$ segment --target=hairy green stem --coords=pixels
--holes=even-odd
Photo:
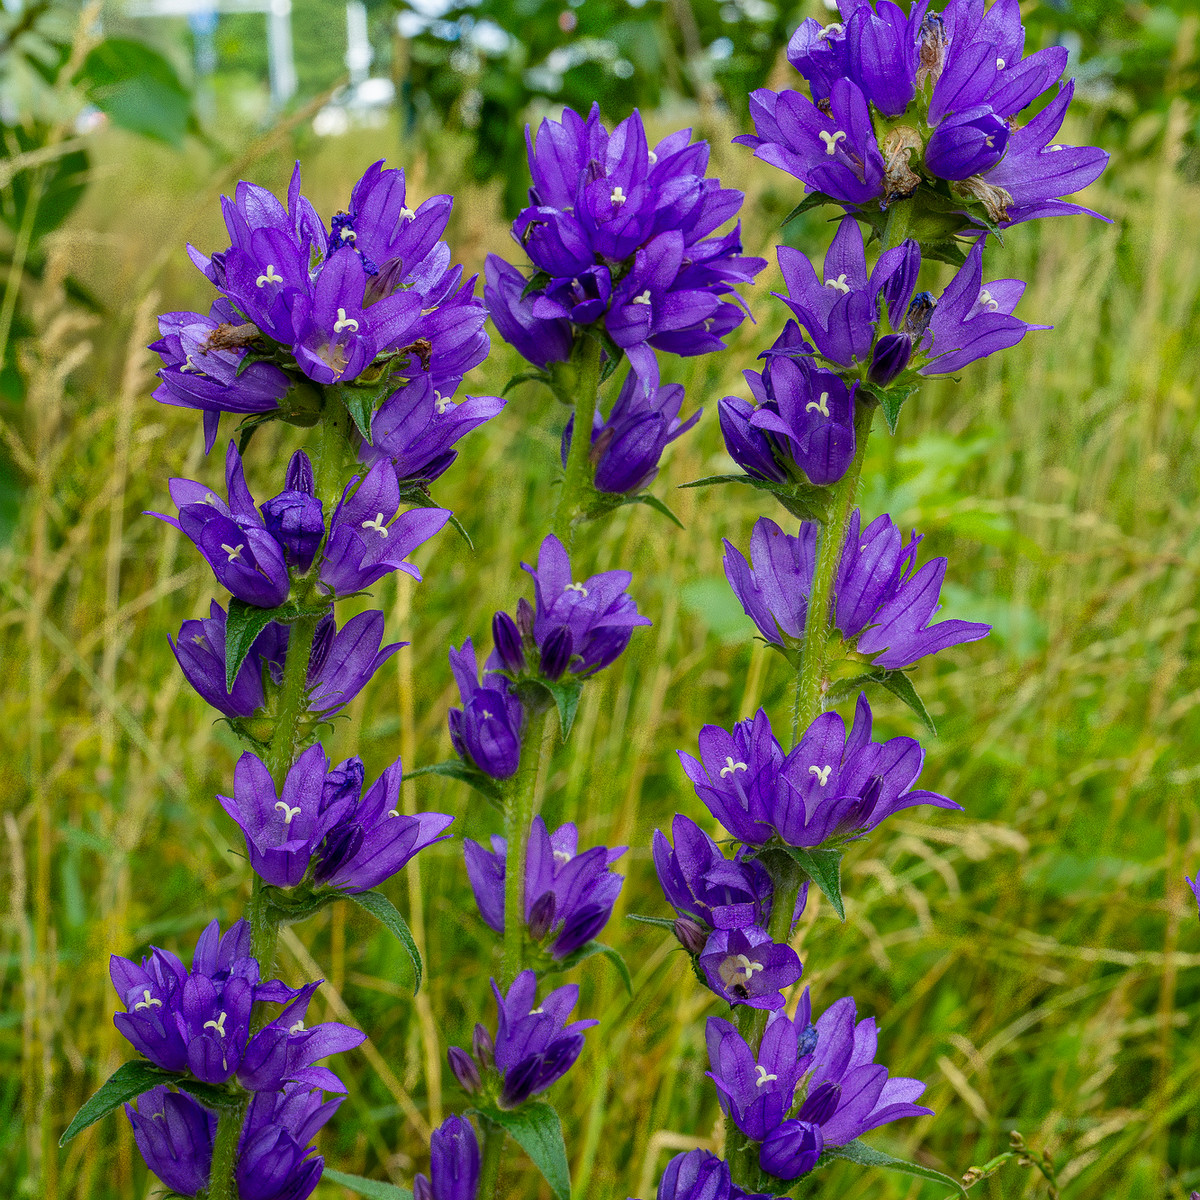
[[[483,1143],[481,1151],[481,1162],[479,1182],[476,1193],[480,1200],[500,1200],[499,1177],[503,1150],[507,1135],[504,1129],[483,1117]]]
[[[508,792],[505,805],[505,832],[507,840],[505,871],[505,918],[503,944],[502,985],[506,990],[524,967],[525,951],[525,883],[527,844],[531,822],[536,812],[539,781],[548,759],[551,739],[547,735],[547,725],[554,713],[554,708],[531,712],[521,748],[520,766]]]
[[[585,336],[582,343],[575,386],[573,432],[561,491],[552,530],[570,551],[575,523],[581,514],[580,503],[590,486],[592,473],[589,458],[591,447],[591,435],[599,390],[601,345],[597,339]]]
[[[215,1137],[208,1200],[237,1200],[238,1192],[235,1179],[236,1153],[249,1101],[249,1095],[238,1107],[224,1110],[220,1114]]]

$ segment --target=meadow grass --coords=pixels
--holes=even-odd
[[[860,502],[926,534],[924,553],[950,556],[945,614],[991,621],[993,636],[923,664],[916,678],[941,735],[928,741],[924,785],[958,799],[964,814],[910,810],[856,845],[845,860],[846,923],[814,896],[794,938],[818,1009],[847,992],[880,1021],[881,1062],[926,1081],[934,1117],[881,1129],[871,1142],[956,1175],[1006,1149],[1011,1129],[1051,1156],[1063,1198],[1182,1197],[1199,1182],[1200,924],[1183,876],[1200,865],[1194,794],[1200,775],[1197,418],[1200,399],[1200,195],[1174,173],[1183,114],[1172,109],[1157,157],[1122,162],[1087,197],[1113,225],[1073,217],[1012,230],[986,272],[1031,280],[1021,314],[1056,326],[910,401],[895,438],[875,429]],[[218,478],[219,461],[204,460],[196,415],[152,402],[154,314],[209,303],[182,244],[221,245],[216,192],[231,185],[199,150],[175,156],[112,133],[100,140],[93,192],[58,242],[31,311],[36,334],[24,349],[34,386],[6,442],[28,485],[17,531],[0,559],[4,856],[0,866],[9,899],[0,946],[0,1168],[17,1195],[111,1200],[154,1193],[124,1120],[112,1117],[59,1152],[54,1142],[73,1110],[130,1052],[113,1027],[107,955],[141,953],[150,942],[186,952],[207,920],[237,916],[248,897],[249,870],[214,794],[229,788],[237,741],[182,681],[165,638],[207,607],[214,583],[173,529],[141,514],[166,503],[166,476]],[[586,693],[569,747],[556,750],[544,809],[548,822],[578,821],[582,843],[627,844],[626,885],[606,938],[628,959],[633,996],[601,958],[581,967],[581,1012],[602,1019],[578,1067],[553,1095],[566,1124],[576,1195],[591,1200],[649,1197],[670,1154],[722,1137],[703,1044],[704,1018],[721,1010],[663,932],[625,920],[626,913],[665,915],[647,847],[675,810],[709,821],[676,762],[703,724],[789,710],[787,665],[759,641],[723,581],[722,536],[744,547],[757,514],[788,520],[749,489],[677,490],[677,485],[727,468],[714,408],[783,323],[772,272],[749,295],[755,316],[724,354],[667,365],[705,418],[670,450],[655,489],[686,527],[636,507],[579,534],[580,553],[593,569],[631,568],[634,594],[654,623]],[[345,903],[284,933],[278,967],[285,979],[326,978],[313,1015],[358,1023],[371,1040],[338,1066],[351,1094],[320,1143],[329,1165],[410,1184],[434,1124],[467,1103],[444,1068],[444,1051],[494,1015],[486,978],[499,966],[495,940],[475,914],[457,840],[434,847],[389,888],[424,945],[428,982],[415,1003],[397,946]],[[536,384],[516,387],[502,416],[470,437],[436,493],[470,529],[474,553],[449,530],[416,555],[426,582],[387,581],[376,590],[392,636],[411,641],[324,739],[332,758],[361,753],[371,777],[400,753],[409,768],[450,757],[445,711],[455,697],[445,651],[467,636],[486,644],[491,611],[515,603],[552,511],[563,410]],[[493,192],[461,186],[453,154],[410,162],[388,130],[301,146],[307,189],[328,216],[373,157],[409,166],[414,192],[457,191],[449,242],[470,270],[511,245]],[[747,193],[746,244],[766,250],[794,198],[783,178],[720,146],[716,162]],[[499,827],[496,814],[460,784],[427,776],[404,787],[404,804],[456,813],[455,833],[482,839]],[[939,1197],[932,1184],[839,1167],[821,1192],[850,1200]],[[268,426],[247,460],[252,489],[270,495],[298,433]],[[292,150],[284,137],[267,138],[232,169],[283,190]],[[1011,1164],[976,1188],[987,1197],[1047,1196],[1043,1174]],[[62,276],[69,267],[105,300],[105,315],[85,319],[63,301]],[[496,391],[522,367],[499,343],[467,390]],[[920,734],[908,711],[881,700],[875,707],[882,732]],[[538,1176],[513,1154],[510,1194],[537,1196]],[[814,254],[831,231],[813,220],[790,236]]]

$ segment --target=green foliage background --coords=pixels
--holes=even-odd
[[[1056,327],[910,401],[895,438],[875,432],[861,505],[926,533],[925,553],[951,556],[945,614],[991,621],[994,636],[923,665],[917,679],[941,732],[928,744],[924,783],[961,801],[965,814],[909,812],[850,850],[845,925],[813,900],[796,936],[818,1007],[847,992],[880,1021],[881,1057],[894,1072],[926,1078],[936,1117],[880,1130],[873,1143],[958,1175],[1004,1149],[1012,1128],[1053,1157],[1063,1198],[1181,1198],[1200,1183],[1200,924],[1183,876],[1200,866],[1195,790],[1200,774],[1200,492],[1195,445],[1200,391],[1200,194],[1192,180],[1198,21],[1180,7],[1033,6],[1031,38],[1074,27],[1092,80],[1067,134],[1113,150],[1113,167],[1086,199],[1114,223],[1073,218],[1013,229],[987,271],[1031,280],[1021,312]],[[229,786],[236,744],[181,680],[165,638],[206,607],[213,581],[173,531],[142,513],[165,504],[167,475],[218,477],[193,414],[152,402],[154,314],[209,303],[182,244],[223,245],[216,195],[244,176],[283,190],[294,157],[326,215],[376,157],[408,168],[413,195],[456,194],[449,243],[472,271],[490,249],[507,252],[506,207],[526,184],[523,161],[509,156],[501,179],[478,166],[476,131],[434,104],[332,140],[312,136],[308,113],[256,129],[240,91],[258,67],[229,55],[214,125],[169,144],[112,127],[89,136],[73,177],[42,166],[5,184],[7,278],[19,280],[0,397],[8,511],[0,560],[4,854],[0,855],[0,1168],[14,1195],[106,1200],[154,1194],[123,1120],[109,1119],[59,1153],[53,1145],[72,1112],[129,1053],[112,1026],[106,955],[142,953],[150,942],[186,951],[205,922],[241,911],[249,872],[214,795]],[[706,723],[786,710],[787,668],[757,641],[721,575],[722,536],[745,545],[761,497],[675,486],[726,468],[714,407],[783,322],[772,268],[748,296],[754,315],[725,354],[668,365],[705,418],[669,452],[655,490],[683,520],[684,533],[640,507],[580,536],[595,569],[626,565],[652,626],[586,693],[570,746],[555,755],[545,816],[579,821],[584,843],[628,844],[626,887],[608,935],[634,972],[632,1000],[602,958],[581,967],[581,1010],[602,1020],[571,1080],[551,1094],[564,1116],[576,1195],[591,1200],[649,1195],[669,1155],[720,1134],[701,1033],[717,1002],[697,988],[673,942],[623,914],[663,914],[648,839],[677,809],[703,816],[674,758]],[[279,968],[286,979],[326,978],[314,1015],[358,1023],[372,1039],[338,1066],[351,1094],[319,1144],[330,1165],[407,1184],[424,1164],[429,1126],[464,1104],[442,1058],[489,1009],[495,940],[475,916],[457,842],[440,845],[388,888],[426,948],[427,986],[414,1004],[400,951],[355,908],[341,905],[284,937]],[[502,416],[469,438],[439,492],[473,534],[474,554],[449,531],[418,555],[426,582],[379,587],[392,635],[411,641],[325,741],[335,759],[358,752],[375,773],[399,754],[412,766],[448,757],[449,643],[486,642],[491,610],[514,603],[551,511],[562,410],[533,384],[520,386]],[[746,190],[746,245],[767,253],[798,196],[792,183],[728,142],[745,125],[744,92],[687,87],[689,63],[664,39],[682,84],[656,92],[646,118],[659,134],[688,123],[713,142],[715,170]],[[15,270],[21,189],[76,181],[80,193]],[[485,837],[495,819],[462,785],[427,777],[405,787],[414,804],[455,813],[458,835]],[[847,1200],[934,1200],[933,1185],[839,1167],[826,1190]],[[281,428],[258,435],[248,464],[252,488],[270,489],[297,436]],[[991,1198],[1048,1195],[1042,1175],[1011,1164],[976,1189]],[[500,343],[468,388],[494,392],[520,367]],[[61,112],[14,124],[9,149],[51,143]],[[788,240],[818,255],[831,229],[815,217],[788,228]],[[511,1195],[538,1196],[538,1178],[513,1155]],[[884,732],[918,734],[903,708],[879,703]],[[320,27],[316,6],[297,9],[297,31]],[[186,82],[186,42],[164,45]],[[776,41],[760,72],[782,81]],[[333,80],[301,71],[309,93]]]

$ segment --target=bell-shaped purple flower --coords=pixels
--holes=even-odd
[[[678,1155],[669,1162],[660,1179],[657,1192],[657,1200],[731,1200],[731,1179],[729,1165],[708,1151],[697,1149],[686,1153]]]
[[[307,674],[309,711],[324,718],[332,716],[352,700],[390,657],[407,643],[382,644],[385,623],[383,613],[376,610],[369,610],[352,617],[339,631],[331,614],[323,617],[317,628]],[[278,664],[282,668],[286,654],[286,640]]]
[[[525,715],[523,707],[506,677],[485,671],[481,687],[475,650],[469,637],[460,650],[450,647],[450,664],[459,689],[463,707],[449,709],[449,724],[452,742],[457,753],[493,778],[502,779],[512,776],[518,769]]]
[[[263,651],[275,642],[274,632],[260,634],[235,677],[232,690],[226,691],[225,637],[227,614],[215,600],[210,603],[210,617],[184,622],[177,641],[169,643],[189,684],[208,703],[228,717],[245,719],[264,706],[265,698],[261,667]]]
[[[413,1188],[414,1200],[476,1200],[481,1167],[481,1157],[477,1136],[471,1123],[461,1116],[451,1115],[432,1133],[430,1141],[430,1176],[416,1175]]]
[[[797,982],[802,972],[802,965],[795,951],[788,945],[775,943],[765,931],[753,924],[742,928],[713,930],[697,961],[710,989],[732,1006],[743,1005],[759,1009],[774,1010],[782,1008],[785,1002],[781,990]]]
[[[1007,123],[984,105],[950,116],[936,127],[925,149],[925,162],[931,173],[943,179],[962,180],[974,175],[982,175],[1001,161],[1008,146],[1009,132]]]
[[[525,919],[534,943],[549,943],[546,948],[552,959],[562,960],[596,937],[607,923],[624,879],[610,868],[625,852],[627,847],[593,847],[580,853],[578,849],[578,828],[570,822],[550,833],[540,815],[533,818],[526,852]],[[507,842],[494,835],[490,852],[469,838],[463,843],[467,870],[482,918],[496,933],[504,933],[504,897]]]
[[[823,1132],[820,1124],[796,1118],[785,1121],[770,1132],[760,1150],[759,1161],[763,1170],[772,1175],[788,1181],[794,1180],[810,1172],[815,1166],[824,1148]]]
[[[687,431],[699,420],[702,410],[698,410],[684,422],[677,415],[685,393],[680,385],[670,385],[647,392],[632,370],[627,376],[607,419],[595,413],[590,456],[595,468],[594,483],[598,491],[614,494],[630,494],[648,485],[657,475],[659,460],[666,445]],[[574,427],[573,416],[564,431],[562,442],[562,460],[565,467]]]
[[[261,506],[265,527],[282,548],[285,562],[302,573],[307,572],[325,535],[325,521],[321,501],[316,497],[312,465],[304,451],[296,451],[289,462],[285,479],[285,490]]]
[[[126,1104],[125,1109],[133,1129],[135,1141],[146,1165],[171,1191],[183,1196],[193,1196],[208,1187],[217,1117],[187,1094],[170,1092],[166,1086],[156,1086],[138,1097],[136,1107]]]
[[[519,271],[496,254],[488,254],[485,263],[485,304],[500,336],[536,367],[544,369],[554,362],[566,362],[570,357],[573,335],[569,318],[555,316],[544,318],[533,315],[533,300],[522,297],[528,280]]]
[[[258,1092],[251,1101],[239,1143],[236,1179],[239,1196],[244,1200],[304,1200],[313,1192],[323,1172],[324,1159],[314,1154],[313,1138],[341,1104],[342,1096],[322,1103],[321,1092],[304,1084],[292,1083],[282,1089]]]

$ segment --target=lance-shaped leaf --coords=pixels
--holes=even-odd
[[[560,1118],[554,1108],[544,1101],[533,1101],[513,1110],[502,1110],[491,1107],[469,1110],[502,1128],[519,1144],[542,1174],[557,1200],[570,1200],[570,1174]]]
[[[786,846],[781,848],[789,855],[828,899],[841,920],[846,920],[840,885],[840,865],[845,851],[814,849]]]
[[[371,1200],[412,1200],[413,1194],[410,1190],[385,1182],[372,1180],[359,1176],[342,1172],[326,1167],[322,1175],[322,1180],[338,1185]]]
[[[433,774],[458,780],[466,783],[488,799],[494,806],[503,811],[504,805],[504,793],[498,781],[458,759],[453,759],[409,770],[404,775],[404,782],[420,776]]]
[[[373,916],[393,934],[406,952],[412,964],[414,972],[414,995],[419,991],[423,972],[422,960],[413,936],[403,917],[388,898],[383,893],[376,891],[368,891],[347,896]]]
[[[968,1193],[960,1181],[928,1167],[891,1156],[868,1145],[857,1139],[843,1146],[826,1148],[817,1166],[826,1165],[828,1161],[840,1159],[850,1161],[860,1165],[880,1167],[935,1182],[958,1196],[966,1197]]]

